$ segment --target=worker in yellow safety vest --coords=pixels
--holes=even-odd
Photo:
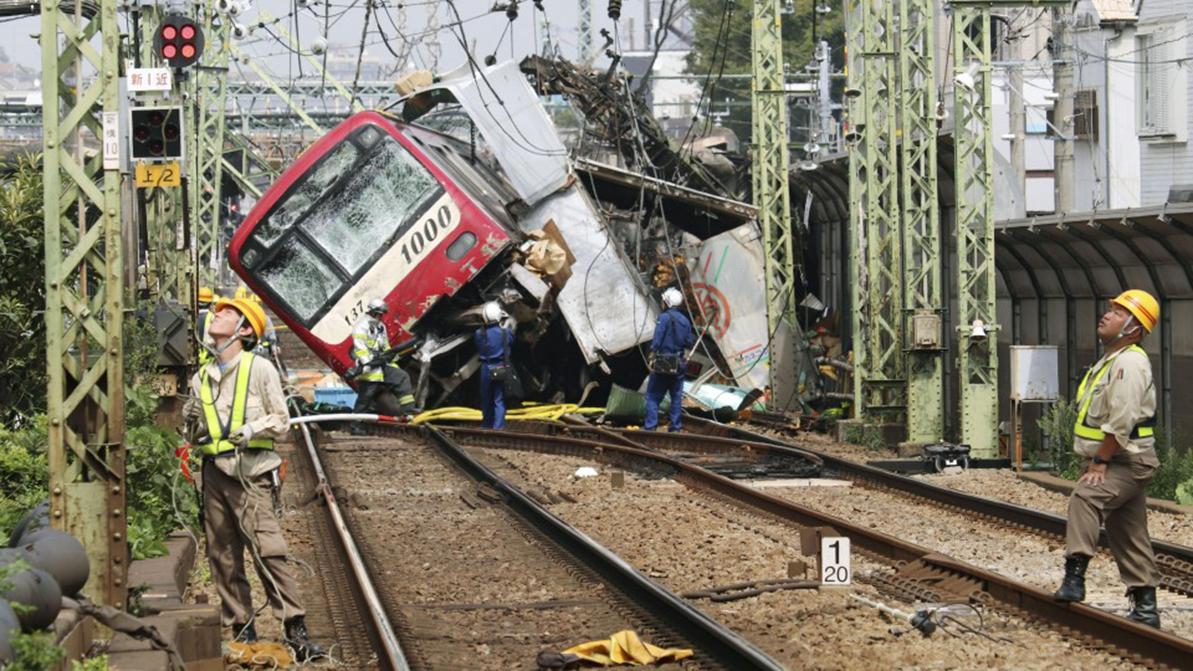
[[[255,618],[243,555],[247,547],[274,612],[284,624],[284,640],[300,661],[324,656],[323,649],[309,640],[297,580],[287,564],[287,547],[276,512],[281,459],[274,450],[274,439],[285,434],[289,425],[289,416],[278,372],[267,358],[254,355],[252,350],[265,328],[265,314],[257,303],[240,298],[215,302],[208,334],[213,342],[212,359],[191,378],[192,396],[184,407],[188,436],[202,454],[202,501],[207,549],[213,580],[220,598],[222,623],[232,628],[234,638],[247,644],[256,641]]]
[[[409,375],[394,361],[385,357],[390,345],[387,327],[382,320],[389,310],[388,306],[382,298],[374,298],[368,303],[365,314],[353,325],[352,334],[351,356],[360,372],[356,377],[357,385],[357,395],[353,413],[410,414],[415,409],[415,399]],[[391,390],[397,399],[397,407],[390,407],[390,402],[382,395]],[[353,434],[363,433],[363,427],[355,422],[350,428]]]
[[[199,365],[203,366],[211,360],[211,355],[207,345],[207,334],[214,312],[211,307],[216,298],[212,289],[206,286],[198,288],[197,297],[197,305],[198,309],[196,323],[198,327],[196,331],[196,339]]]
[[[1110,548],[1132,604],[1127,618],[1155,627],[1161,626],[1156,599],[1158,572],[1147,526],[1145,489],[1159,464],[1154,448],[1154,423],[1156,396],[1150,360],[1138,343],[1156,326],[1160,313],[1158,301],[1146,292],[1134,289],[1123,292],[1111,301],[1110,309],[1098,320],[1097,333],[1105,353],[1088,371],[1077,388],[1077,420],[1074,427],[1074,451],[1089,460],[1069,500],[1066,540],[1065,577],[1054,598],[1068,602],[1085,600],[1084,576],[1090,559],[1097,551],[1100,528],[1104,524]]]

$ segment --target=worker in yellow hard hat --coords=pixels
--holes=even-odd
[[[1076,400],[1077,414],[1074,430],[1074,451],[1090,460],[1070,498],[1066,532],[1065,577],[1054,598],[1068,602],[1085,600],[1084,575],[1091,557],[1097,552],[1099,533],[1103,525],[1122,580],[1127,584],[1132,607],[1126,617],[1157,628],[1161,626],[1156,597],[1158,570],[1147,527],[1146,488],[1159,464],[1154,447],[1154,426],[1157,401],[1150,360],[1139,342],[1154,329],[1161,313],[1157,300],[1145,291],[1131,289],[1112,299],[1108,310],[1098,321],[1097,332],[1105,353],[1090,369],[1079,384]]]
[[[209,362],[211,357],[210,352],[205,345],[209,326],[214,316],[214,311],[210,308],[216,297],[211,287],[203,286],[198,289],[197,296],[196,342],[198,346],[198,362],[201,367]]]
[[[195,374],[191,381],[192,394],[185,407],[188,437],[202,454],[202,503],[207,549],[213,580],[220,598],[222,623],[232,629],[233,638],[246,643],[256,642],[255,616],[244,564],[244,552],[247,547],[276,617],[284,623],[284,641],[300,662],[324,656],[323,648],[309,639],[297,581],[287,561],[288,548],[275,512],[279,499],[281,459],[274,449],[274,440],[285,435],[289,425],[289,415],[278,371],[267,357],[256,356],[252,351],[265,330],[265,315],[260,305],[250,300],[237,298],[216,300],[209,332],[212,342],[212,360]]]

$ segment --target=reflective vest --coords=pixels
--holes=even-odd
[[[242,354],[236,374],[235,386],[230,415],[227,422],[221,422],[215,407],[211,383],[206,366],[201,370],[199,393],[207,425],[210,442],[200,446],[204,456],[213,456],[237,450],[237,444],[225,438],[233,434],[244,425],[249,393],[249,384],[254,355],[247,352]],[[252,449],[273,449],[275,441],[271,438],[252,438],[247,446]]]
[[[1086,425],[1086,416],[1093,397],[1092,389],[1107,375],[1112,364],[1119,354],[1126,351],[1135,351],[1146,356],[1146,352],[1137,345],[1132,345],[1110,356],[1100,368],[1095,371],[1091,368],[1083,378],[1079,386],[1077,394],[1078,412],[1074,429],[1075,436],[1092,441],[1100,441],[1104,439],[1106,434],[1099,428]],[[1130,439],[1153,437],[1154,433],[1154,416],[1138,424],[1132,432]]]
[[[213,309],[201,310],[200,317],[201,326],[198,335],[198,361],[200,366],[204,366],[211,361],[212,357],[211,353],[205,345],[206,338],[209,328],[214,316]]]
[[[354,325],[352,333],[352,358],[356,361],[367,361],[385,352],[389,345],[386,327],[381,321],[370,316],[366,315]],[[384,381],[383,369],[379,366],[367,366],[365,372],[358,377],[358,381],[380,382]]]

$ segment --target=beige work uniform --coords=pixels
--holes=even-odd
[[[204,458],[202,477],[207,551],[217,592],[221,600],[221,619],[225,626],[248,623],[254,614],[244,563],[245,548],[259,553],[260,561],[254,564],[276,617],[284,621],[304,614],[297,582],[287,563],[287,546],[271,499],[271,473],[281,465],[281,459],[274,450],[245,449]],[[289,419],[278,372],[268,358],[253,357],[244,422],[253,429],[253,438],[282,437],[288,429]],[[231,413],[238,368],[241,360],[239,356],[221,371],[216,361],[207,364],[209,383],[214,386],[213,395],[216,412],[221,421],[226,421]],[[200,375],[196,374],[191,380],[192,399],[188,401],[186,411],[197,403]]]
[[[1085,424],[1115,436],[1120,446],[1108,464],[1104,482],[1095,486],[1079,482],[1069,501],[1066,535],[1066,555],[1096,555],[1100,527],[1105,526],[1111,552],[1117,563],[1121,578],[1128,587],[1156,586],[1158,577],[1154,555],[1147,527],[1145,488],[1152,479],[1158,464],[1152,437],[1130,438],[1136,426],[1155,415],[1156,397],[1150,361],[1146,355],[1135,351],[1123,351],[1113,360],[1106,375],[1094,384]],[[1088,459],[1098,452],[1101,442],[1074,437],[1074,451]],[[1106,361],[1104,357],[1091,368],[1097,372]]]

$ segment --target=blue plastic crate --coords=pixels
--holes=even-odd
[[[314,399],[316,403],[323,403],[339,405],[351,408],[355,405],[357,394],[351,387],[316,387]]]

